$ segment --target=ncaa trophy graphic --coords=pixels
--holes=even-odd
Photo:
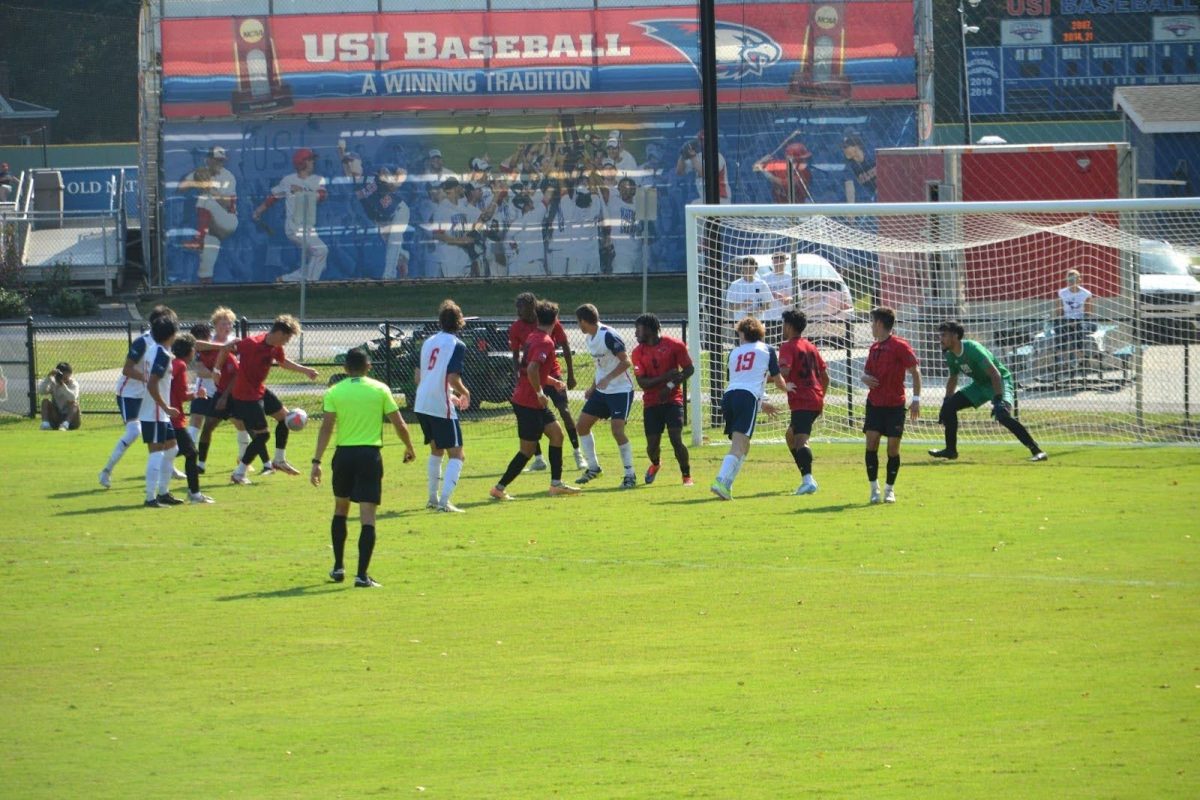
[[[238,115],[262,113],[290,107],[293,103],[291,91],[279,78],[278,64],[266,20],[257,18],[234,18],[234,49],[237,89],[233,92],[231,102],[233,112]]]
[[[801,64],[790,82],[788,91],[791,95],[813,99],[849,99],[851,92],[851,85],[844,73],[845,43],[846,33],[844,4],[840,2],[817,6],[813,11],[805,31],[801,55]]]

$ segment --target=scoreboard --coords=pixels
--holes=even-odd
[[[973,46],[983,33],[967,35],[967,68],[971,115],[1052,115],[1113,110],[1112,89],[1122,86],[1200,83],[1200,8],[1197,0],[1007,0],[1008,17],[1002,18],[997,29],[987,26],[992,33],[990,46]],[[1031,9],[1042,13],[1029,16]]]

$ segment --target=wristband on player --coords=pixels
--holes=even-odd
[[[313,465],[321,465],[321,460],[316,458],[311,459]]]
[[[668,381],[665,386],[669,389],[673,389],[677,386],[676,385],[673,381]]]
[[[911,403],[919,404],[921,399],[919,395],[913,395],[911,398]]]

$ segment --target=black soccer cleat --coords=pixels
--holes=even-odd
[[[344,581],[345,576],[345,572],[343,568],[334,568],[329,573],[329,577],[332,582],[340,583]]]
[[[157,496],[157,500],[160,505],[169,506],[175,506],[184,504],[184,501],[175,497],[169,492]]]
[[[958,452],[946,449],[942,449],[938,450],[929,450],[927,451],[930,456],[941,459],[950,460],[956,460],[958,457]]]
[[[382,585],[369,576],[356,576],[354,582],[354,588],[381,588]]]
[[[144,501],[144,508],[164,508],[167,506],[161,503],[160,503],[158,499],[153,499]]]
[[[587,469],[582,476],[581,476],[574,482],[579,485],[584,485],[599,477],[602,473],[602,469]]]

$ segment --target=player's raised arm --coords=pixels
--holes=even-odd
[[[286,358],[282,359],[277,365],[288,370],[304,374],[311,381],[315,381],[319,374],[317,370],[294,362]]]

